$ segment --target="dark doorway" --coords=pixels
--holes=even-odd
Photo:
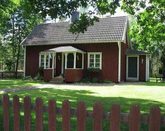
[[[59,76],[61,73],[62,59],[62,53],[57,53],[56,56],[56,72],[55,76]]]
[[[137,67],[138,69],[137,64],[137,57],[128,57],[128,78],[137,78],[138,77],[137,74]]]

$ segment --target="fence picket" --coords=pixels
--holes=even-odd
[[[31,98],[26,96],[24,99],[23,107],[24,109],[24,130],[27,131],[31,131],[31,111],[35,111],[36,116],[35,121],[35,131],[43,131],[43,114],[44,112],[48,113],[48,130],[51,131],[56,131],[56,118],[57,114],[60,114],[62,118],[62,131],[71,131],[71,116],[76,114],[77,120],[77,131],[86,131],[86,123],[87,117],[92,117],[93,121],[93,131],[103,131],[103,127],[102,125],[103,119],[108,118],[108,120],[110,124],[109,131],[120,131],[120,122],[124,122],[129,125],[129,131],[139,131],[140,129],[140,123],[143,122],[148,122],[148,125],[149,131],[159,131],[161,126],[164,125],[164,116],[161,116],[160,109],[159,107],[155,107],[150,109],[150,112],[149,117],[146,115],[140,114],[140,109],[138,105],[135,105],[131,107],[129,115],[128,113],[120,113],[120,105],[112,105],[110,112],[104,113],[103,112],[103,107],[101,103],[96,102],[93,107],[93,112],[89,111],[89,113],[86,109],[85,103],[83,102],[79,102],[77,108],[78,109],[71,109],[70,104],[68,100],[63,101],[62,108],[57,108],[56,105],[56,101],[52,100],[48,101],[48,105],[45,109],[43,102],[41,98],[37,98],[35,102],[35,107],[36,108],[32,108],[30,107],[34,107],[31,103]],[[19,97],[14,95],[12,103],[9,101],[9,97],[6,93],[4,96],[3,94],[2,104],[3,114],[3,130],[6,131],[12,130],[15,131],[19,131],[23,128],[20,127],[20,110],[22,109],[22,105],[19,101]],[[14,118],[13,122],[13,126],[10,127],[9,119],[10,121],[10,108],[13,107],[13,114]],[[0,103],[1,105],[1,101],[0,99]]]
[[[130,111],[129,118],[129,131],[140,131],[140,110],[139,106],[135,105],[133,106],[132,106]]]
[[[96,131],[102,131],[103,130],[102,127],[103,113],[103,109],[102,104],[101,104],[97,102],[97,103],[94,104],[93,111],[93,130]]]
[[[85,131],[86,129],[86,115],[87,115],[85,103],[83,102],[79,102],[77,108],[77,131]]]
[[[36,126],[35,131],[43,131],[43,102],[41,98],[37,98],[36,101],[35,109],[36,113]]]
[[[48,127],[49,131],[56,131],[56,102],[53,100],[49,100],[48,107]]]
[[[71,130],[70,125],[70,105],[68,100],[64,100],[66,101],[63,101],[62,108],[62,131],[70,131]]]
[[[2,106],[3,104],[3,125],[4,131],[9,131],[9,97],[6,93],[4,96],[3,94]]]
[[[110,131],[120,131],[120,105],[112,105],[112,107],[110,111]]]
[[[31,131],[31,101],[30,97],[26,96],[24,99],[24,130],[27,131]]]
[[[149,131],[159,131],[160,129],[160,121],[161,119],[160,108],[156,107],[152,108],[151,107],[149,118]]]
[[[20,131],[20,108],[19,97],[18,96],[14,96],[13,99],[13,106],[14,120],[14,131]]]

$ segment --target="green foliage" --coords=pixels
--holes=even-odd
[[[16,6],[14,6],[8,14],[8,17],[7,17],[1,21],[0,22],[0,34],[2,34],[2,38],[0,40],[0,46],[1,62],[2,60],[6,67],[6,70],[11,71],[16,71],[17,73],[19,63],[22,58],[23,60],[23,49],[21,43],[24,38],[29,34],[34,27],[36,25],[42,21],[41,17],[39,15],[33,14],[29,15],[25,12],[23,4],[19,5],[19,1],[17,4],[13,3],[13,1],[8,2],[10,3],[3,4],[3,7],[9,6],[11,3]],[[17,9],[15,8],[14,7],[17,7]]]
[[[44,74],[44,68],[42,67],[41,66],[38,70],[38,72],[34,79],[35,80],[43,80]]]
[[[89,73],[99,73],[101,71],[100,68],[88,68],[87,71]]]
[[[134,43],[133,46],[141,50],[144,50],[149,52],[150,54],[151,52],[152,57],[155,56],[158,58],[160,57],[162,59],[160,59],[163,65],[164,68],[165,66],[165,23],[165,15],[164,17],[165,11],[165,4],[164,2],[160,0],[160,1],[155,0],[151,2],[150,1],[150,5],[146,7],[144,11],[139,13],[136,15],[136,19],[132,22],[129,34],[132,41]]]
[[[69,31],[71,31],[73,33],[84,33],[84,31],[87,31],[87,28],[92,25],[94,25],[94,22],[99,22],[99,19],[97,17],[91,18],[90,17],[90,16],[85,15],[87,14],[83,14],[81,15],[79,20],[77,20],[71,24]]]

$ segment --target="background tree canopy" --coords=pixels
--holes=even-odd
[[[107,13],[114,14],[117,8],[121,8],[121,9],[134,17],[134,21],[131,25],[130,32],[131,39],[136,47],[150,52],[154,54],[158,53],[165,54],[165,47],[164,43],[165,39],[165,4],[164,0],[147,0],[149,1],[143,0],[1,0],[0,5],[0,17],[4,19],[0,23],[0,33],[4,36],[9,28],[5,25],[7,21],[10,21],[12,16],[18,9],[22,11],[22,18],[25,19],[26,26],[30,26],[29,30],[21,30],[26,32],[22,38],[26,36],[31,30],[33,26],[39,23],[41,19],[44,20],[46,16],[50,16],[52,19],[61,18],[66,18],[70,17],[73,11],[77,11],[80,7],[86,9],[87,7],[91,7],[91,10],[85,11],[80,15],[80,19],[72,23],[70,29],[72,33],[82,33],[87,30],[88,26],[93,25],[95,21],[98,21],[97,14],[102,14],[103,15]],[[165,63],[163,59],[162,57],[161,61]]]

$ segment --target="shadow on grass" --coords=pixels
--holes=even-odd
[[[3,79],[5,80],[0,80],[0,89],[4,89],[17,88],[15,87],[20,88],[27,86],[31,86],[38,83],[41,83],[36,81],[32,81],[17,79],[10,79],[12,80],[8,79]]]
[[[72,107],[75,108],[77,105],[78,101],[84,101],[88,110],[92,110],[92,108],[93,104],[97,101],[101,103],[102,103],[103,107],[104,107],[105,111],[109,111],[110,108],[112,104],[120,104],[121,106],[122,112],[129,112],[130,107],[134,104],[136,104],[140,105],[141,111],[143,113],[149,112],[150,107],[154,106],[158,106],[160,107],[162,112],[165,113],[165,103],[146,99],[137,99],[122,97],[104,97],[98,96],[93,92],[86,90],[76,90],[58,89],[51,89],[46,88],[46,89],[31,90],[25,91],[21,91],[14,93],[9,94],[10,96],[17,95],[22,99],[23,98],[26,96],[30,96],[32,100],[33,104],[36,98],[37,97],[41,97],[43,100],[45,104],[47,104],[49,99],[53,99],[56,100],[57,104],[57,106],[61,107],[62,103],[62,101],[68,99],[70,102]]]

